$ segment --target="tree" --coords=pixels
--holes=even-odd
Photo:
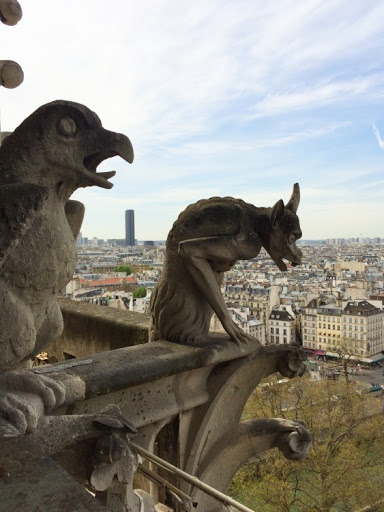
[[[135,298],[145,298],[147,293],[147,291],[145,287],[139,287],[134,291],[133,296]]]
[[[288,461],[276,450],[269,452],[265,460],[250,464],[242,468],[233,482],[231,491],[235,497],[256,511],[281,512],[351,512],[384,499],[383,477],[384,473],[384,418],[381,401],[362,392],[358,384],[352,381],[338,381],[324,380],[316,383],[307,378],[279,384],[275,380],[256,389],[247,405],[245,412],[245,417],[281,417],[303,420],[313,435],[313,448],[307,460],[296,463]]]
[[[126,265],[120,265],[115,268],[115,272],[125,272],[126,274],[126,276],[128,276],[132,274],[132,268],[130,266]]]

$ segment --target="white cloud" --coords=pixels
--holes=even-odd
[[[380,148],[384,150],[384,142],[381,137],[379,131],[375,125],[374,123],[372,126],[374,134],[376,138]]]
[[[384,74],[367,78],[358,78],[351,80],[336,81],[332,83],[322,84],[316,84],[306,88],[296,88],[292,91],[286,91],[267,95],[252,108],[248,118],[255,118],[274,115],[283,115],[288,112],[309,109],[313,111],[332,104],[345,104],[360,98],[366,101],[368,95],[376,97],[375,98],[384,96],[382,89],[384,85]]]
[[[377,174],[366,170],[380,165],[367,157],[372,152],[364,138],[373,114],[368,109],[380,111],[383,99],[384,75],[382,60],[378,59],[384,43],[384,4],[375,0],[326,2],[320,0],[267,2],[263,0],[228,2],[220,0],[162,0],[114,0],[107,5],[100,0],[64,1],[24,0],[24,17],[16,27],[1,26],[3,57],[17,60],[24,67],[25,83],[15,90],[0,90],[3,129],[12,129],[38,106],[58,97],[80,101],[96,111],[107,128],[129,134],[135,148],[136,158],[134,165],[116,176],[114,190],[100,193],[89,190],[80,194],[87,206],[86,229],[97,231],[103,225],[106,232],[122,222],[119,211],[129,207],[145,210],[149,238],[152,227],[169,222],[175,212],[169,208],[199,199],[198,195],[248,195],[261,204],[266,204],[289,191],[293,181],[299,180],[308,191],[313,190],[312,201],[326,201],[320,190],[330,190],[328,195],[342,197],[352,180],[377,181]],[[148,213],[155,204],[159,213],[151,227]],[[378,144],[383,149],[381,136],[375,127]]]

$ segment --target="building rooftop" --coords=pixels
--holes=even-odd
[[[382,311],[367,301],[363,300],[361,301],[349,301],[343,311],[343,313],[352,315],[356,315],[367,316],[380,313]]]

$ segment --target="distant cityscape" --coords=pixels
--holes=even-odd
[[[263,249],[255,259],[237,262],[232,270],[226,273],[222,291],[227,307],[234,322],[246,332],[268,345],[298,343],[310,354],[320,357],[336,357],[342,353],[358,362],[369,365],[384,361],[384,237],[359,237],[353,238],[333,238],[321,240],[299,240],[303,255],[303,263],[285,273],[279,270]],[[78,261],[75,275],[67,287],[66,295],[74,300],[89,301],[105,306],[122,308],[142,313],[149,313],[150,296],[161,274],[166,249],[164,240],[136,240],[134,210],[126,210],[125,215],[126,229],[125,238],[104,240],[96,238],[89,239],[79,234]],[[213,316],[211,327],[213,331],[223,331],[219,320]],[[131,270],[128,276],[124,270],[127,265]],[[145,290],[139,296],[137,289]]]
[[[165,245],[165,240],[142,240],[140,241],[135,238],[135,213],[133,209],[125,210],[125,238],[117,239],[103,239],[95,237],[89,238],[84,236],[80,233],[77,240],[77,245],[80,246],[84,245],[101,246],[105,245],[114,246],[131,247],[139,245],[152,246],[161,245]],[[316,240],[300,240],[296,243],[299,245],[315,245],[342,246],[356,244],[377,244],[384,243],[384,238],[378,237],[369,238],[361,235],[360,237],[350,238],[331,238]]]
[[[88,245],[99,246],[108,245],[112,246],[116,245],[124,247],[141,246],[141,245],[150,246],[165,245],[166,240],[140,240],[134,239],[134,243],[127,243],[127,238],[119,239],[103,239],[95,237],[90,238],[84,237],[80,233],[77,241],[77,245]],[[316,245],[339,246],[344,246],[356,244],[364,245],[375,244],[380,244],[384,243],[384,238],[378,237],[368,238],[370,237],[358,237],[354,238],[339,238],[312,240],[308,240],[302,239],[297,241],[297,245],[306,246]]]

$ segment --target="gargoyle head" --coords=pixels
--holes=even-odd
[[[280,200],[272,207],[269,219],[270,225],[266,239],[263,241],[263,245],[280,270],[286,271],[287,267],[283,259],[290,261],[294,267],[301,263],[302,256],[302,252],[296,245],[296,240],[300,239],[302,235],[298,216],[296,214],[300,199],[300,191],[299,186],[296,182],[293,187],[293,191],[291,197],[285,207],[283,200]]]
[[[106,159],[118,155],[131,164],[134,157],[133,150],[130,140],[124,135],[112,132],[104,129],[98,116],[84,105],[68,101],[58,100],[42,106],[26,119],[21,124],[13,133],[4,140],[3,148],[9,147],[11,153],[16,154],[25,162],[23,173],[16,174],[19,166],[12,166],[14,175],[13,181],[24,181],[35,182],[47,186],[61,184],[71,192],[78,188],[96,185],[103,188],[112,188],[113,184],[107,180],[115,175],[115,171],[103,172],[96,171],[98,165]]]

